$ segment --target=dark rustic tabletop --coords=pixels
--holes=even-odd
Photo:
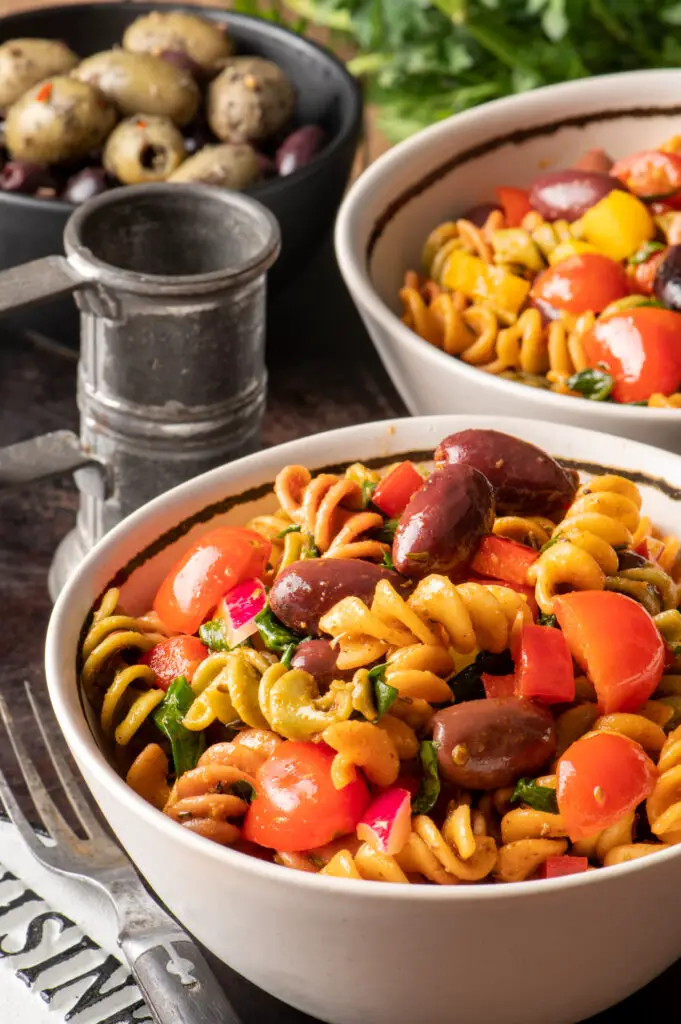
[[[270,306],[268,333],[269,398],[262,443],[268,446],[320,431],[404,414],[405,410],[377,358],[335,270],[330,244],[297,283]],[[44,767],[47,758],[39,743],[23,694],[23,680],[29,680],[40,702],[47,702],[43,671],[43,640],[51,608],[45,580],[56,545],[72,527],[78,498],[71,477],[61,477],[34,487],[0,494],[0,690],[11,706],[19,732],[39,764]],[[77,338],[70,349],[47,340],[10,335],[0,327],[0,446],[54,429],[78,427],[75,393]],[[215,966],[245,1024],[313,1024],[312,1019],[290,1009],[260,991],[222,965]],[[592,1024],[623,1024],[631,1019],[661,1021],[681,982],[681,968],[679,964],[621,1005],[592,1019]],[[0,732],[0,764],[18,788],[18,776]],[[546,922],[548,935],[560,922]]]

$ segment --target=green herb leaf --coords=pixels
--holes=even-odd
[[[386,664],[384,663],[373,667],[368,674],[373,688],[374,700],[379,719],[388,711],[399,695],[399,691],[385,681]]]
[[[523,802],[533,809],[554,814],[558,814],[558,808],[556,791],[549,787],[545,787],[537,784],[536,780],[521,778],[517,782],[510,802]]]
[[[291,524],[283,529],[275,535],[274,539],[282,539],[287,535],[293,533],[297,533],[301,531],[301,526],[296,524]]]
[[[555,536],[550,538],[539,550],[539,554],[543,553],[557,543],[561,539],[559,534]]]
[[[246,780],[237,780],[230,785],[229,792],[250,804],[257,795],[257,792],[254,786]]]
[[[259,633],[267,649],[280,654],[284,653],[289,646],[297,646],[303,638],[284,625],[274,614],[267,605],[263,610],[256,615],[254,620],[258,628]]]
[[[594,401],[604,401],[609,397],[614,387],[614,378],[608,373],[595,368],[589,368],[576,373],[568,378],[567,385],[570,390],[575,391],[587,398]]]
[[[306,541],[300,556],[303,560],[315,558],[319,558],[321,554],[319,549],[314,542],[311,536],[306,535]]]
[[[546,626],[556,628],[558,628],[558,623],[556,615],[545,613],[540,613],[537,620],[538,625]]]
[[[367,508],[371,501],[374,492],[378,484],[368,480],[364,480],[360,486],[362,498],[362,507]]]
[[[416,814],[428,814],[432,809],[437,801],[440,791],[440,783],[437,760],[437,749],[435,743],[431,740],[423,740],[420,746],[420,759],[423,771],[423,776],[417,794],[412,800],[412,811]]]
[[[386,543],[392,544],[398,526],[400,521],[399,517],[386,520],[378,533],[378,538],[382,541]]]
[[[195,698],[193,691],[184,676],[178,676],[170,685],[163,700],[154,711],[153,719],[157,727],[171,743],[172,754],[175,773],[177,777],[194,768],[205,747],[204,733],[188,730],[182,723]]]
[[[202,624],[199,628],[199,636],[203,643],[213,651],[228,651],[230,648],[227,638],[226,623],[220,619],[216,619]]]
[[[493,675],[507,675],[513,673],[514,667],[510,653],[507,649],[499,654],[481,651],[473,662],[448,681],[457,703],[486,698],[482,677],[483,673]]]
[[[417,562],[426,562],[429,556],[429,553],[425,551],[421,552],[410,552],[406,555],[407,559]]]
[[[646,407],[648,406],[648,400],[639,400],[623,403],[629,405],[629,406]]]
[[[652,240],[645,243],[627,261],[629,266],[635,266],[646,262],[653,254],[666,248],[664,244],[660,242]]]
[[[391,551],[384,551],[383,558],[381,564],[384,567],[390,570],[395,570],[395,566],[393,561]]]

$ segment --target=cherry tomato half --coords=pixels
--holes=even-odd
[[[502,580],[525,587],[527,580],[527,572],[538,556],[537,552],[528,546],[509,539],[490,534],[483,537],[471,565],[472,570],[480,576]]]
[[[520,632],[517,652],[513,653],[516,666],[516,696],[545,703],[568,703],[573,701],[575,696],[575,685],[572,658],[566,639],[561,631],[552,627],[528,624],[523,626]]]
[[[411,462],[407,460],[397,465],[379,482],[374,491],[371,499],[373,504],[390,517],[397,517],[404,511],[412,496],[425,483],[424,478],[420,475]]]
[[[671,310],[650,306],[641,306],[622,313],[617,313],[599,320],[592,329],[583,335],[582,344],[590,367],[601,365],[613,376],[615,383],[612,394],[614,401],[622,403],[645,400],[657,392],[667,395],[676,391],[681,381],[681,314]]]
[[[596,253],[582,253],[563,260],[539,274],[534,283],[531,294],[534,299],[553,308],[576,314],[592,311],[598,314],[612,302],[625,297],[631,292],[626,272],[622,265],[606,256]]]
[[[329,842],[337,836],[353,832],[370,801],[369,789],[359,772],[356,779],[341,789],[336,789],[331,778],[331,765],[336,752],[323,743],[285,741],[259,769],[256,776],[258,794],[249,807],[244,819],[243,836],[250,842],[285,852],[313,849]]]
[[[225,526],[205,534],[175,564],[159,588],[153,606],[163,623],[170,629],[189,634],[196,632],[208,613],[216,606],[225,593],[241,581],[252,577],[259,578],[265,569],[271,550],[271,543],[256,532],[247,529]]]
[[[597,732],[586,735],[574,742],[560,758],[557,768],[557,797],[559,810],[569,838],[574,841],[593,835],[618,821],[648,796],[654,788],[658,773],[656,767],[639,744],[618,733]]]
[[[616,162],[609,173],[620,179],[632,193],[644,199],[658,199],[673,195],[681,189],[681,156],[671,153],[652,150],[634,154]]]
[[[510,228],[520,226],[525,216],[532,211],[528,190],[516,187],[505,186],[496,188],[498,201],[504,213],[506,226]]]
[[[583,591],[564,594],[554,598],[553,609],[574,658],[586,672],[596,689],[599,707],[604,714],[637,711],[654,692],[663,673],[665,652],[663,640],[652,618],[642,606],[627,596],[610,591]]]
[[[177,676],[185,676],[188,682],[192,681],[194,673],[197,667],[208,655],[208,649],[196,636],[176,636],[161,642],[143,655],[140,662],[149,666],[155,674],[157,686],[166,691]]]
[[[632,291],[651,296],[653,293],[656,274],[659,266],[668,254],[668,248],[663,248],[651,254],[649,258],[643,262],[634,265],[630,265],[627,272],[631,283]]]

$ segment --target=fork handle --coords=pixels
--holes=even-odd
[[[184,931],[160,934],[156,943],[147,939],[141,951],[139,938],[121,937],[121,948],[140,989],[157,1024],[243,1024],[234,1009],[198,947]]]

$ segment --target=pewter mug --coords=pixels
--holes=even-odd
[[[244,195],[204,185],[146,184],[108,192],[79,207],[67,223],[64,238],[66,256],[52,256],[0,273],[0,314],[73,293],[81,315],[81,351],[78,376],[78,401],[81,417],[80,438],[66,430],[0,449],[0,488],[74,469],[81,496],[76,530],[63,541],[50,573],[50,591],[55,596],[72,568],[97,540],[136,508],[180,482],[257,449],[266,394],[265,343],[266,272],[279,254],[279,229],[275,218],[259,203]]]

